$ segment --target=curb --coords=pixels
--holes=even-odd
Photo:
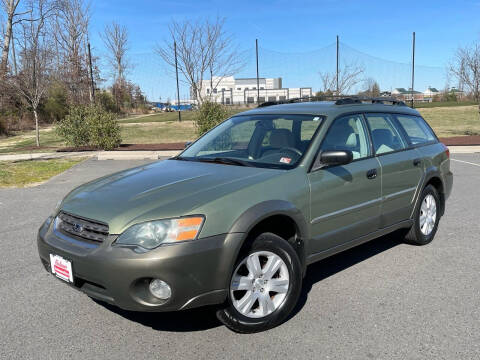
[[[175,156],[181,152],[179,151],[107,151],[103,152],[97,152],[97,160],[157,160],[160,158],[170,157]]]
[[[478,146],[448,146],[450,153],[480,153],[480,146],[476,145]]]
[[[97,151],[93,152],[84,152],[42,153],[16,154],[0,155],[0,161],[16,161],[37,160],[41,160],[61,158],[81,157],[94,158],[98,160],[157,160],[163,158],[175,156],[181,152],[179,151]]]
[[[18,154],[14,154],[0,155],[0,161],[12,161],[33,160],[50,159],[61,158],[84,157],[93,157],[97,155],[97,152],[72,152],[68,153],[40,153]]]

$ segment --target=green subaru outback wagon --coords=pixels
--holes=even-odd
[[[394,231],[403,229],[406,241],[418,245],[428,244],[434,237],[452,187],[449,152],[418,112],[395,100],[344,98],[336,101],[269,104],[231,117],[191,144],[178,156],[103,177],[78,187],[67,195],[41,227],[38,234],[38,248],[41,261],[50,273],[91,297],[127,310],[142,311],[173,311],[218,304],[217,318],[234,331],[246,333],[260,331],[276,326],[286,319],[296,305],[308,265],[352,247]]]

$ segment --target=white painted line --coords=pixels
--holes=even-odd
[[[468,164],[480,167],[480,164],[478,164],[470,162],[460,160],[454,159],[451,158],[451,160],[459,162]]]

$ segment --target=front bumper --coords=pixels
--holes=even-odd
[[[130,249],[112,246],[115,237],[111,237],[99,246],[87,246],[80,241],[68,238],[56,232],[53,225],[46,222],[39,230],[37,241],[39,254],[44,267],[50,272],[50,254],[55,254],[71,261],[74,279],[73,287],[96,299],[110,303],[126,310],[141,311],[169,311],[185,309],[206,305],[221,303],[226,299],[230,274],[244,234],[240,233],[225,234],[167,246],[163,246],[143,254],[139,254]],[[172,290],[172,296],[166,301],[153,297],[148,290],[149,281],[154,278],[158,278],[168,283]]]

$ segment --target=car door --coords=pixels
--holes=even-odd
[[[390,114],[373,113],[366,115],[367,122],[370,132],[376,157],[380,163],[381,167],[382,193],[381,216],[380,228],[384,228],[402,221],[409,219],[414,205],[415,195],[418,189],[424,173],[421,155],[416,149],[412,148],[403,135],[401,130],[394,116]]]
[[[353,161],[345,165],[322,167],[309,173],[311,212],[310,222],[311,226],[312,239],[309,243],[309,254],[318,253],[345,243],[374,231],[378,229],[379,223],[381,196],[380,167],[378,161],[373,155],[366,125],[362,114],[354,114],[337,118],[332,124],[320,145],[319,154],[323,151],[334,150],[350,150],[353,154]]]

